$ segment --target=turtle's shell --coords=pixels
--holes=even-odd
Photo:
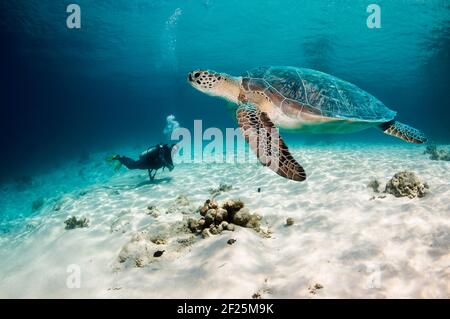
[[[250,91],[263,92],[273,103],[287,113],[291,113],[292,108],[301,110],[305,107],[312,112],[325,117],[349,119],[357,121],[380,122],[386,122],[392,120],[397,113],[388,108],[380,101],[365,91],[350,83],[325,73],[309,69],[290,67],[259,67],[244,73],[242,82],[244,89]]]

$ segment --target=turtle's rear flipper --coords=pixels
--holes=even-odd
[[[380,129],[384,131],[384,133],[393,136],[397,137],[411,143],[421,144],[426,142],[427,140],[426,136],[420,131],[412,127],[394,120],[379,125]]]
[[[266,114],[258,110],[253,105],[244,105],[239,108],[236,113],[237,119],[244,137],[249,144],[251,148],[256,154],[259,160],[263,165],[268,167],[282,177],[296,181],[302,181],[306,179],[306,175],[304,169],[296,161],[290,153],[286,145],[279,135],[279,132]]]

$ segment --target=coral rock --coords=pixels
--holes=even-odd
[[[222,221],[223,220],[227,220],[228,218],[228,214],[227,210],[223,209],[224,208],[219,208],[216,213],[216,219],[219,215]]]
[[[223,219],[222,215],[216,215],[214,223],[215,222],[216,224],[220,224],[223,220]]]
[[[75,217],[69,217],[64,223],[66,224],[65,229],[68,230],[77,228],[81,228],[88,227],[88,224],[89,220],[85,218],[82,218],[78,219]]]
[[[204,226],[209,227],[214,221],[214,216],[213,218],[212,214],[208,213],[205,216],[205,222]]]
[[[227,230],[228,225],[229,225],[227,221],[222,221],[219,226],[224,230]]]
[[[230,231],[234,231],[235,230],[235,226],[233,224],[229,223],[226,227],[226,230]]]
[[[290,226],[294,224],[294,219],[290,217],[288,219],[287,217],[286,224],[288,226]]]
[[[214,209],[218,208],[218,204],[216,200],[212,199],[208,199],[205,203],[208,207],[210,209]]]
[[[192,218],[189,218],[188,221],[188,227],[192,232],[196,232],[200,225],[199,226],[199,221],[196,220]]]
[[[199,213],[203,216],[205,216],[208,210],[209,209],[207,205],[203,205],[205,206],[201,206],[199,209]]]
[[[219,228],[213,225],[211,225],[211,228],[210,226],[209,230],[212,235],[216,235],[220,233],[220,232]]]
[[[251,217],[251,216],[248,210],[246,209],[242,209],[234,214],[233,219],[233,223],[240,226],[245,226],[250,221]]]
[[[379,191],[380,184],[378,180],[374,179],[369,182],[367,186],[368,188],[372,188],[374,192],[378,193]]]
[[[251,214],[248,209],[244,208],[234,214],[233,219],[233,223],[240,226],[253,228],[258,229],[260,226],[260,218],[259,216],[255,214]]]
[[[205,238],[210,236],[220,234],[223,230],[232,231],[236,230],[234,224],[246,227],[253,228],[259,232],[260,230],[260,223],[261,217],[256,214],[251,214],[249,210],[245,208],[243,202],[239,200],[229,200],[220,205],[213,199],[208,199],[197,211],[203,216],[197,221],[191,218],[187,222],[187,228],[189,228],[192,233],[201,233],[202,237]]]
[[[425,196],[428,186],[426,183],[422,183],[415,173],[406,171],[396,173],[392,179],[386,184],[385,192],[392,194],[397,197],[407,197],[412,198]]]
[[[211,234],[210,233],[208,228],[205,228],[201,233],[202,237],[205,238],[210,237]]]
[[[236,211],[237,212],[243,208],[244,207],[244,203],[242,201],[238,200],[227,200],[222,206],[223,209],[227,210],[228,214],[230,214],[232,217]]]
[[[207,214],[211,215],[213,218],[216,216],[216,211],[217,213],[216,209],[209,209],[207,212]]]

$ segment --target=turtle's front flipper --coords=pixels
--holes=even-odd
[[[260,111],[254,106],[247,104],[238,108],[236,114],[238,122],[245,139],[249,143],[251,148],[256,154],[259,160],[263,165],[268,167],[281,176],[296,181],[302,181],[306,179],[306,175],[304,169],[296,161],[290,153],[284,142],[280,136],[278,131],[266,113]]]
[[[379,126],[382,131],[386,134],[397,137],[411,143],[421,144],[426,142],[427,140],[426,136],[420,131],[412,127],[397,121],[394,120],[384,123]]]

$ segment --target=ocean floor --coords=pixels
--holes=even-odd
[[[46,175],[35,177],[29,186],[5,185],[0,188],[0,297],[99,298],[423,298],[450,298],[450,162],[430,160],[421,146],[348,144],[344,145],[310,145],[291,149],[308,174],[307,182],[299,183],[285,180],[258,164],[180,164],[171,172],[158,173],[156,180],[150,184],[146,171],[128,171],[124,169],[117,173],[104,160],[106,154],[95,154],[84,164],[73,162]],[[249,210],[260,215],[263,232],[241,227],[205,238],[188,232],[185,226],[189,217],[200,218],[197,208],[211,196],[210,190],[222,184],[233,186],[216,196],[217,201],[240,198]],[[386,182],[396,173],[405,170],[414,171],[430,188],[423,198],[397,198],[390,194],[377,193],[367,185],[375,178],[380,182],[382,191]],[[64,221],[72,216],[89,219],[88,227],[66,230]],[[293,218],[293,224],[287,227],[286,219]],[[231,246],[228,239],[236,240]]]

